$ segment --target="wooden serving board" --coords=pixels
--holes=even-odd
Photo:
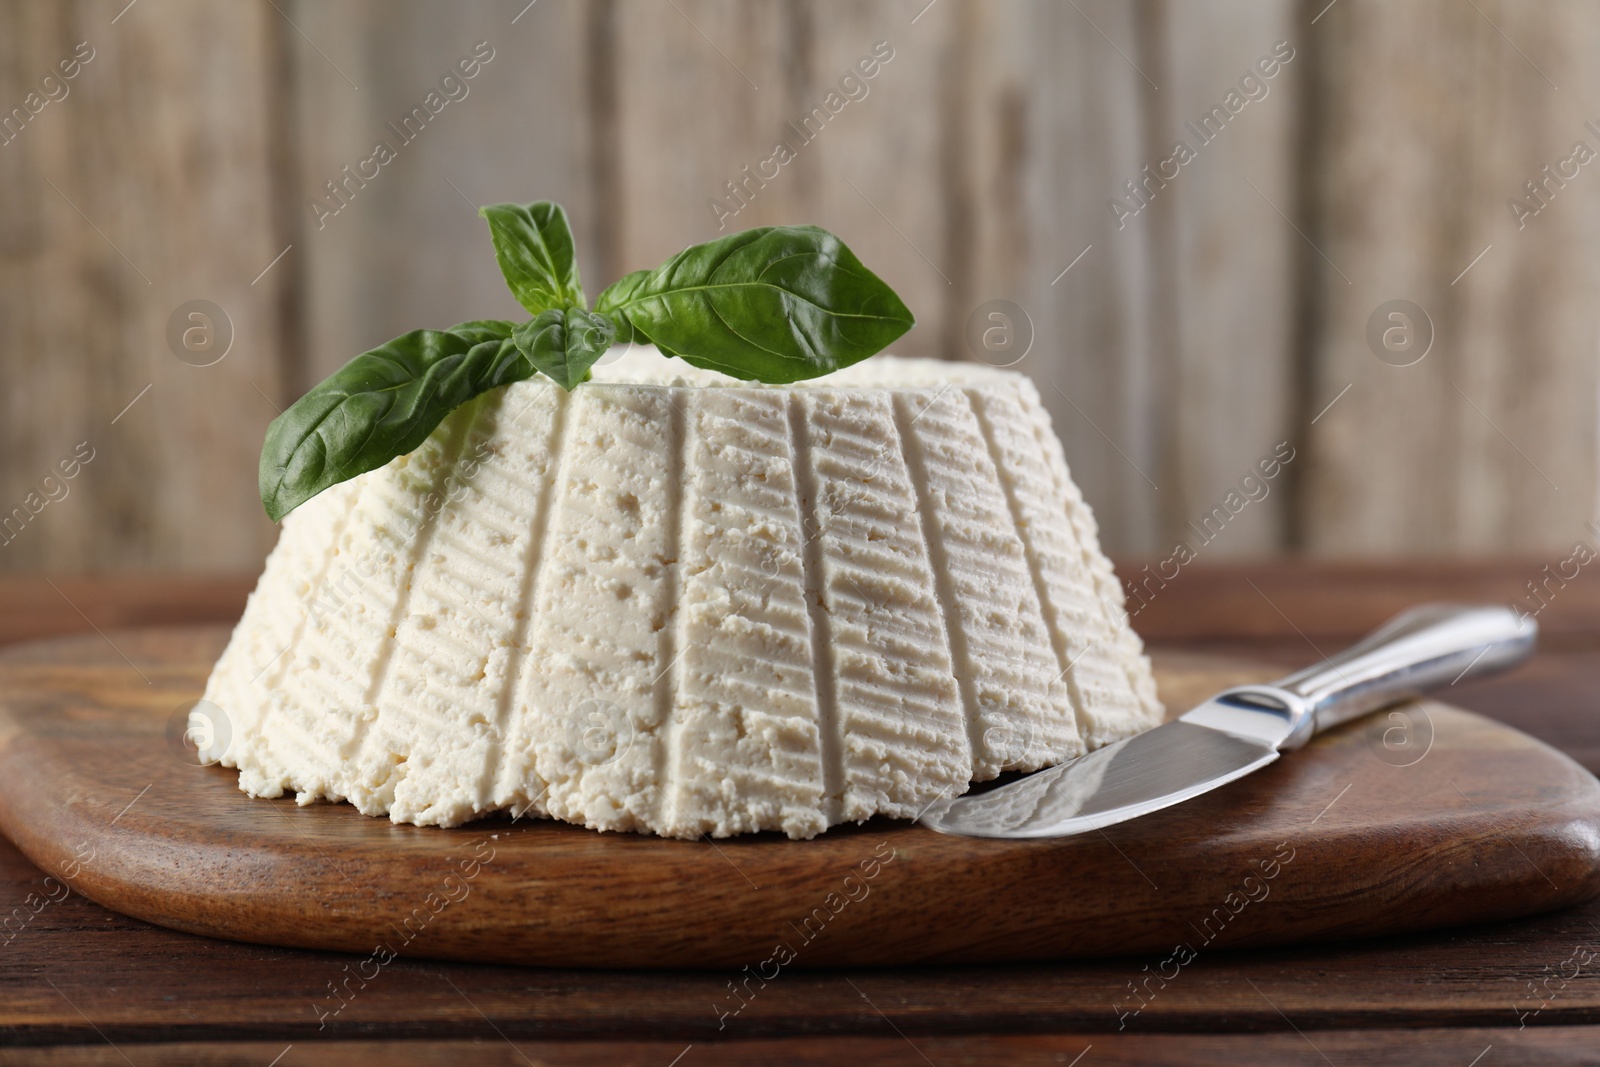
[[[499,817],[451,830],[393,825],[343,806],[248,799],[227,769],[197,766],[175,737],[227,635],[222,629],[133,631],[20,645],[0,655],[0,828],[38,867],[110,909],[178,930],[251,942],[354,951],[381,965],[391,955],[578,967],[752,967],[752,974],[799,966],[1017,961],[1160,951],[1174,967],[1211,948],[1366,936],[1519,916],[1576,903],[1600,892],[1600,782],[1564,755],[1506,726],[1436,702],[1411,707],[1408,724],[1379,716],[1335,731],[1270,767],[1192,802],[1099,832],[1057,841],[1008,842],[945,837],[909,824],[881,820],[798,843],[773,835],[691,843]],[[1207,658],[1156,657],[1164,699],[1179,710],[1224,686],[1277,673]]]

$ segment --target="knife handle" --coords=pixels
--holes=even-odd
[[[1537,635],[1537,622],[1506,607],[1441,604],[1423,605],[1401,613],[1349,649],[1272,684],[1305,699],[1312,727],[1291,739],[1287,747],[1297,747],[1311,736],[1394,703],[1440,687],[1503,670],[1524,660],[1532,651]]]

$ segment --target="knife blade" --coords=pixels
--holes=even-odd
[[[1537,623],[1505,607],[1432,604],[1405,611],[1344,652],[1273,683],[1227,689],[1168,723],[983,793],[938,802],[922,815],[919,822],[942,833],[979,837],[1030,838],[1064,837],[1103,828],[1189,800],[1251,773],[1305,744],[1317,733],[1442,686],[1506,669],[1529,656],[1536,640]]]

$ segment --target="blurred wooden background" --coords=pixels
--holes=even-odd
[[[904,296],[921,321],[898,352],[969,359],[968,321],[987,300],[1006,299],[1026,310],[1035,340],[1018,367],[1037,379],[1112,551],[1163,556],[1184,539],[1204,557],[1302,552],[1321,556],[1566,554],[1594,516],[1600,308],[1600,164],[1546,179],[1580,140],[1600,152],[1600,6],[1575,2],[1315,0],[880,0],[499,0],[454,4],[368,0],[9,0],[0,7],[0,111],[15,116],[0,153],[0,515],[26,511],[0,539],[0,569],[254,569],[275,536],[255,497],[255,464],[263,429],[280,407],[355,353],[413,327],[513,314],[474,204],[555,198],[573,215],[588,291],[718,233],[710,201],[771,153],[879,41],[894,55],[729,225],[809,221],[836,231]],[[1294,57],[1123,227],[1107,202],[1159,161],[1281,41]],[[494,52],[474,79],[332,217],[310,205],[398,125],[480,41]],[[1378,359],[1366,340],[1373,310],[1399,298],[1423,307],[1434,327],[1427,357],[1404,368]],[[200,368],[173,355],[167,329],[175,308],[197,298],[221,306],[233,326],[227,357]],[[1208,544],[1194,528],[1282,440],[1296,458]],[[93,53],[70,81],[43,82],[83,41]],[[93,453],[68,481],[57,470],[82,441]],[[1517,220],[1511,198],[1540,208]]]

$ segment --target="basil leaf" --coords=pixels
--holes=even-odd
[[[575,258],[573,237],[564,209],[551,202],[541,201],[528,204],[498,204],[479,207],[479,213],[489,223],[497,260],[510,290],[522,306],[535,315],[549,309],[570,306],[587,307]]]
[[[591,366],[612,346],[616,330],[609,318],[574,307],[548,310],[516,328],[513,335],[516,346],[532,365],[569,391],[588,378]]]
[[[356,357],[300,399],[269,425],[259,465],[259,492],[268,515],[275,521],[328,487],[380,466],[418,447],[454,408],[487,390],[530,377],[535,372],[511,339],[514,323],[482,320],[463,323],[445,331],[415,330]]]
[[[742,379],[782,384],[819,376],[868,358],[905,333],[915,320],[896,294],[831,233],[813,226],[755,228],[686,249],[656,270],[628,274],[599,295],[595,309],[615,319],[618,340],[654,343],[663,353]]]

